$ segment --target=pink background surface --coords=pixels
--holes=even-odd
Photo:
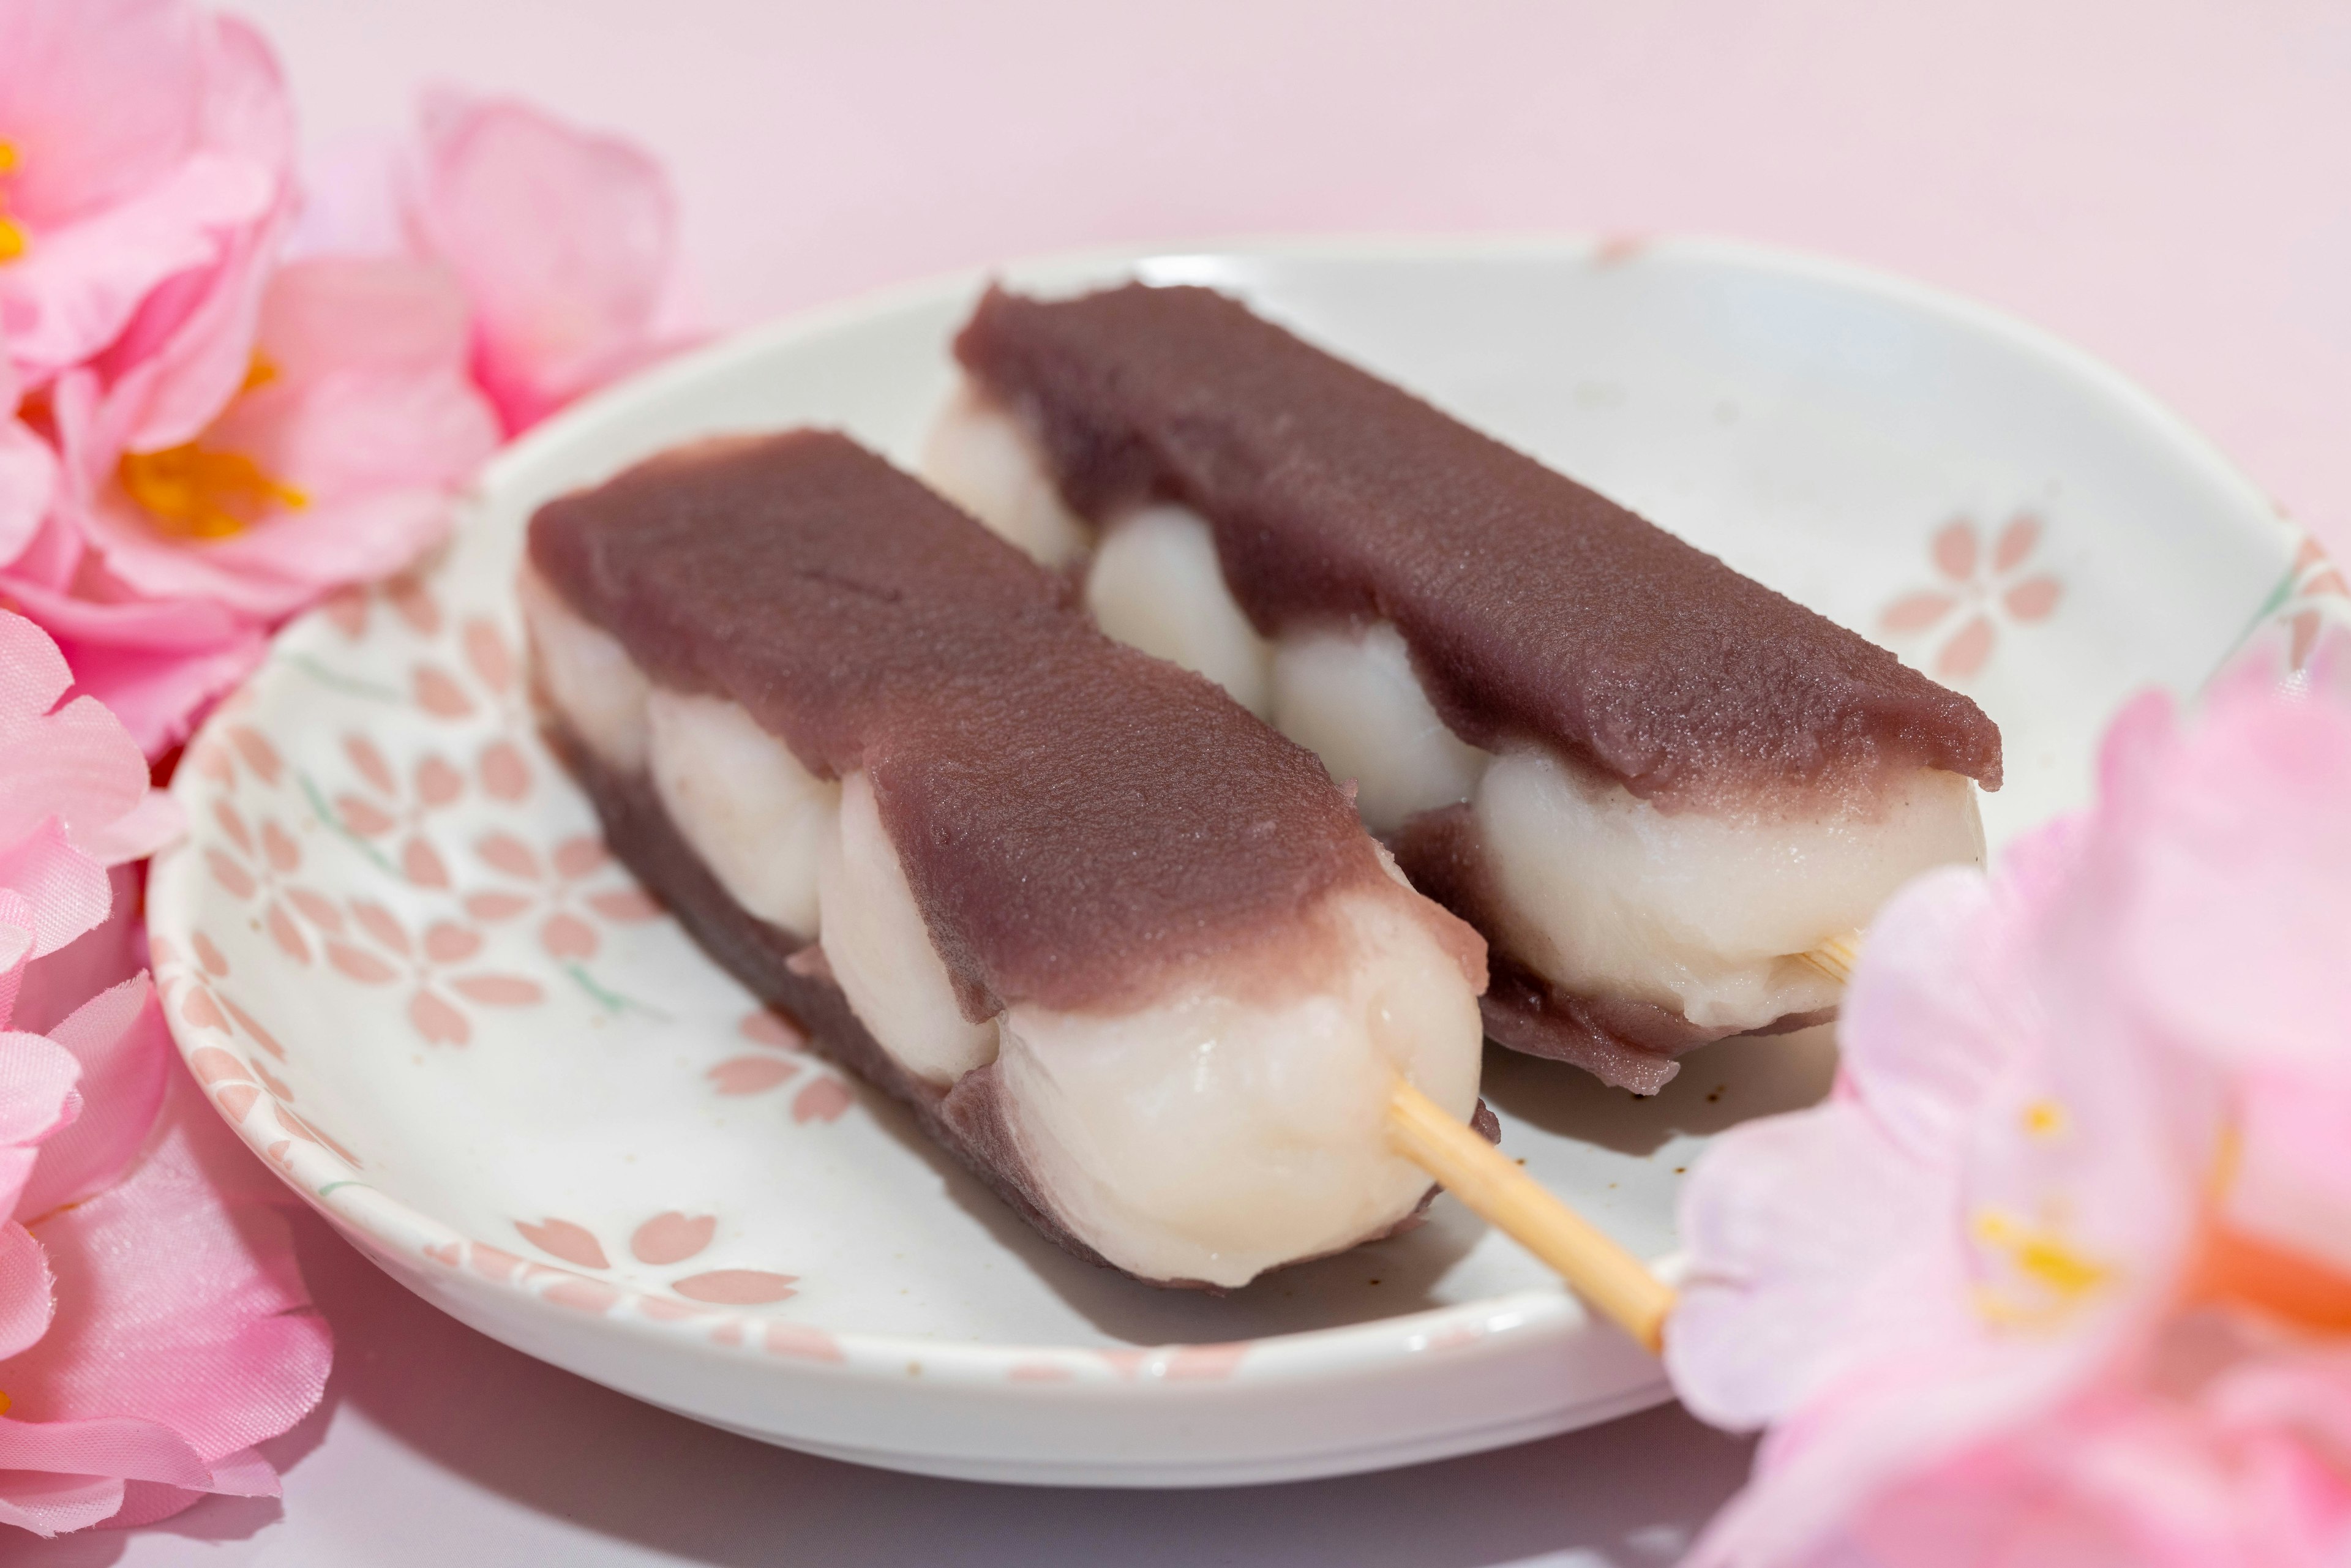
[[[2351,360],[2351,6],[2314,0],[1982,0],[1979,2],[1463,0],[1439,6],[1334,0],[1193,0],[1181,5],[1007,0],[983,6],[884,0],[823,5],[728,0],[414,0],[366,6],[269,0],[243,6],[279,40],[313,139],[402,123],[416,83],[436,78],[526,93],[575,118],[624,130],[669,160],[682,186],[690,248],[712,319],[733,325],[900,279],[1029,252],[1114,241],[1299,232],[1709,232],[1836,254],[1980,298],[2062,333],[2134,374],[2205,430],[2320,537],[2351,552],[2351,452],[2336,404]]]
[[[1036,251],[1113,242],[1283,233],[1706,232],[1831,253],[1973,295],[2055,330],[2131,372],[2204,429],[2338,553],[2351,554],[2351,451],[2335,405],[2351,358],[2351,7],[2309,0],[1983,0],[1965,5],[1835,0],[1378,4],[1372,0],[1196,0],[1182,6],[1008,0],[985,6],[871,0],[824,6],[744,0],[246,0],[286,58],[312,143],[401,126],[426,80],[517,92],[646,143],[675,172],[707,317],[732,326],[904,278]],[[1013,1490],[893,1477],[776,1451],[635,1405],[493,1344],[418,1303],[307,1218],[304,1262],[341,1343],[328,1405],[273,1450],[288,1466],[286,1505],[214,1500],[158,1531],[78,1537],[10,1555],[41,1564],[611,1563],[875,1562],[1653,1564],[1667,1562],[1736,1482],[1747,1449],[1669,1410],[1501,1454],[1385,1476],[1235,1492],[1153,1495]]]

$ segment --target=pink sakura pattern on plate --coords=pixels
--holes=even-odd
[[[514,735],[530,727],[517,659],[505,634],[489,617],[467,617],[458,629],[459,662],[455,668],[437,657],[422,660],[411,666],[409,699],[385,688],[377,694],[412,702],[417,709],[439,719],[465,719],[486,708],[511,721],[504,733],[485,743],[475,763],[485,797],[514,805],[527,799],[534,787],[534,768]],[[444,612],[427,586],[413,578],[389,583],[381,595],[402,622],[423,638],[436,638],[444,625]],[[364,640],[371,617],[370,595],[355,594],[329,601],[328,614],[354,643]],[[364,689],[371,684],[336,676],[337,684]],[[471,689],[459,670],[473,676]]]
[[[465,776],[439,754],[427,752],[416,763],[405,787],[374,742],[363,734],[352,733],[343,738],[343,751],[367,787],[368,792],[345,791],[334,799],[335,817],[342,828],[372,853],[373,841],[404,831],[398,852],[399,869],[413,884],[422,887],[444,890],[452,884],[446,862],[426,833],[428,817],[459,804],[465,791]]]
[[[603,937],[590,916],[617,925],[640,924],[661,918],[662,908],[631,881],[598,887],[583,886],[613,863],[601,839],[587,833],[566,838],[543,855],[517,835],[502,830],[484,835],[475,845],[475,855],[490,868],[528,886],[528,892],[509,887],[477,891],[465,896],[463,906],[471,917],[486,925],[508,921],[537,910],[541,915],[536,933],[541,948],[560,970],[607,1013],[632,1011],[666,1018],[662,1009],[624,995],[598,980],[586,966],[601,949]]]
[[[226,1043],[201,1046],[187,1054],[191,1071],[232,1124],[240,1124],[265,1094],[272,1101],[279,1124],[290,1133],[325,1149],[356,1170],[363,1162],[350,1148],[291,1109],[295,1092],[249,1048],[241,1057],[232,1050],[240,1033],[255,1047],[282,1063],[288,1058],[285,1047],[241,1005],[216,986],[229,975],[229,962],[211,938],[200,931],[192,936],[196,962],[190,964],[167,942],[156,941],[152,954],[159,993],[167,1008],[190,1028],[217,1033]]]
[[[742,1038],[773,1051],[730,1057],[706,1070],[705,1075],[722,1096],[748,1096],[765,1092],[797,1078],[804,1066],[814,1067],[813,1060],[805,1056],[810,1038],[801,1025],[772,1009],[755,1009],[737,1027]],[[796,1092],[789,1110],[794,1123],[835,1121],[856,1103],[852,1090],[837,1075],[820,1071]]]
[[[372,604],[380,599],[416,636],[430,637],[439,632],[443,621],[437,601],[418,575],[404,573],[385,581],[373,591],[360,587],[345,588],[329,596],[321,606],[324,614],[342,633],[346,641],[356,643],[367,636],[372,618]]]
[[[183,764],[230,794],[235,792],[240,760],[263,787],[276,789],[285,771],[285,764],[274,746],[257,730],[248,725],[225,723],[211,727],[183,758]]]
[[[328,959],[337,971],[363,986],[402,984],[412,987],[406,1010],[409,1022],[428,1044],[468,1045],[474,1030],[467,1012],[444,994],[444,988],[477,1006],[506,1008],[536,1006],[545,999],[543,988],[526,977],[487,970],[452,971],[478,956],[486,942],[480,931],[448,919],[432,921],[418,937],[388,908],[371,900],[350,899],[352,936],[364,936],[369,946],[344,938],[340,929],[326,942]]]
[[[683,1301],[645,1294],[639,1301],[655,1316],[674,1319],[697,1315],[702,1306],[769,1306],[797,1295],[798,1276],[760,1270],[730,1268],[695,1271],[669,1280],[665,1288]],[[638,1261],[662,1269],[684,1263],[705,1251],[716,1237],[718,1222],[715,1215],[690,1215],[672,1209],[640,1223],[630,1236],[628,1250]],[[611,1267],[606,1249],[592,1228],[570,1220],[550,1217],[536,1221],[515,1220],[516,1230],[528,1245],[577,1269],[601,1271]]]
[[[2045,529],[2042,519],[2029,513],[2018,513],[2001,529],[1987,552],[1972,521],[1962,517],[1938,529],[1929,540],[1929,556],[1944,584],[1900,596],[1881,613],[1878,624],[1887,632],[1903,636],[1928,633],[1949,622],[1955,628],[1938,643],[1930,671],[1940,679],[1966,679],[1980,672],[1991,658],[2001,621],[2024,626],[2048,620],[2063,598],[2063,585],[2053,574],[2024,570]]]
[[[517,661],[497,625],[485,615],[468,617],[458,630],[458,667],[436,658],[422,659],[412,667],[411,683],[415,706],[436,719],[465,719],[485,710],[512,718],[520,716],[525,705]]]
[[[2280,617],[2289,628],[2289,668],[2299,671],[2305,666],[2325,622],[2329,619],[2351,621],[2351,588],[2341,567],[2334,562],[2315,538],[2305,536],[2301,541],[2290,567]]]
[[[213,880],[237,900],[259,902],[258,920],[279,949],[297,963],[308,966],[314,958],[309,942],[288,911],[289,907],[320,926],[340,923],[340,915],[327,896],[289,880],[303,863],[301,844],[273,818],[261,818],[258,829],[252,828],[230,800],[224,795],[214,800],[212,816],[235,854],[216,844],[205,846],[203,856]]]
[[[507,733],[486,744],[476,763],[486,795],[493,799],[516,804],[528,797],[534,783],[531,767],[523,750],[509,737],[529,730],[533,721],[515,652],[497,625],[486,617],[475,616],[467,618],[458,630],[465,663],[490,706],[505,719]]]
[[[187,1025],[229,1034],[240,1031],[255,1045],[280,1062],[287,1061],[287,1051],[276,1037],[231,998],[213,991],[206,979],[225,977],[229,971],[228,960],[206,935],[197,931],[192,940],[201,969],[188,965],[169,943],[159,938],[152,941],[151,956],[160,994],[167,1009],[175,1007]],[[265,1074],[264,1082],[283,1099],[291,1101],[292,1092]]]
[[[537,933],[543,950],[558,962],[593,958],[602,940],[591,916],[620,924],[638,924],[661,917],[661,906],[632,883],[593,889],[585,885],[613,862],[601,838],[582,833],[560,841],[545,858],[517,835],[502,831],[485,835],[474,845],[476,857],[498,873],[525,885],[528,891],[502,889],[475,892],[463,901],[467,913],[484,923],[504,922],[535,911],[541,915]]]

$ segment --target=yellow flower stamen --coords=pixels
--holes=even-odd
[[[2042,1099],[2028,1105],[2022,1113],[2022,1121],[2025,1131],[2034,1137],[2046,1139],[2060,1136],[2069,1128],[2070,1121],[2063,1103],[2051,1099]]]
[[[5,264],[22,256],[29,246],[29,236],[22,225],[8,217],[4,206],[0,206],[0,264]],[[14,173],[18,167],[18,156],[13,144],[0,140],[0,179]]]
[[[0,1391],[0,1415],[5,1415],[13,1406],[13,1399],[4,1391]]]
[[[277,366],[263,354],[256,350],[251,357],[247,372],[240,387],[240,393],[255,391],[277,380],[279,372]]]
[[[193,442],[158,452],[124,454],[117,469],[121,488],[148,513],[162,532],[173,537],[203,540],[232,538],[263,517],[273,505],[297,509],[308,505],[306,494],[264,472],[252,459],[239,453],[209,451]]]
[[[2114,1281],[2115,1270],[2075,1250],[2055,1229],[2035,1226],[1999,1210],[1986,1209],[1977,1214],[1971,1228],[1977,1244],[1997,1254],[2017,1278],[2014,1285],[1980,1285],[1973,1295],[1977,1311],[1988,1321],[2001,1327],[2053,1327]]]

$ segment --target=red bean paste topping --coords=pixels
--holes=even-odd
[[[933,937],[975,1019],[1022,1000],[1062,1009],[1114,1009],[1143,999],[1171,967],[1249,945],[1340,886],[1385,880],[1349,802],[1311,754],[1265,727],[1208,681],[1103,638],[1075,606],[1068,585],[879,457],[835,434],[804,431],[687,447],[543,507],[530,522],[528,550],[533,566],[578,613],[614,636],[657,684],[735,699],[813,771],[829,777],[864,768]]]
[[[1261,634],[1307,621],[1394,622],[1440,716],[1461,738],[1491,750],[1532,738],[1648,796],[1700,799],[1775,786],[1848,783],[1900,766],[1946,768],[1999,786],[2000,732],[1974,703],[1904,666],[1890,653],[1756,582],[1605,498],[1203,287],[1132,286],[1051,303],[990,289],[955,343],[957,359],[1037,436],[1066,500],[1096,522],[1155,498],[1186,503],[1211,523],[1227,581]]]

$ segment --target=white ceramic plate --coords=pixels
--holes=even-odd
[[[1667,1396],[1656,1364],[1583,1312],[1536,1264],[1447,1201],[1413,1235],[1277,1275],[1229,1298],[1154,1291],[1068,1260],[921,1142],[895,1108],[807,1055],[601,857],[589,809],[531,733],[507,590],[525,518],[540,500],[688,436],[810,422],[838,425],[905,461],[949,382],[946,343],[979,285],[965,277],[754,331],[632,382],[548,424],[490,467],[452,549],[420,575],[303,618],[193,746],[175,784],[193,833],[154,869],[150,924],[176,1038],[226,1118],[300,1193],[411,1288],[492,1336],[634,1396],[790,1447],[914,1471],[1039,1483],[1203,1486],[1356,1471],[1491,1447],[1614,1416]],[[1051,288],[1127,275],[1216,284],[1582,478],[1971,693],[2005,730],[2010,783],[1985,812],[1994,841],[2085,797],[2094,737],[2121,697],[2149,682],[2190,690],[2253,625],[2297,616],[2325,586],[2262,497],[2188,429],[2111,371],[2014,322],[1902,283],[1739,246],[1317,246],[1050,261],[1008,269],[1016,282]],[[1646,1256],[1670,1260],[1677,1178],[1716,1129],[1822,1093],[1832,1048],[1816,1034],[1708,1049],[1646,1103],[1562,1068],[1491,1053],[1487,1092],[1532,1172]]]

